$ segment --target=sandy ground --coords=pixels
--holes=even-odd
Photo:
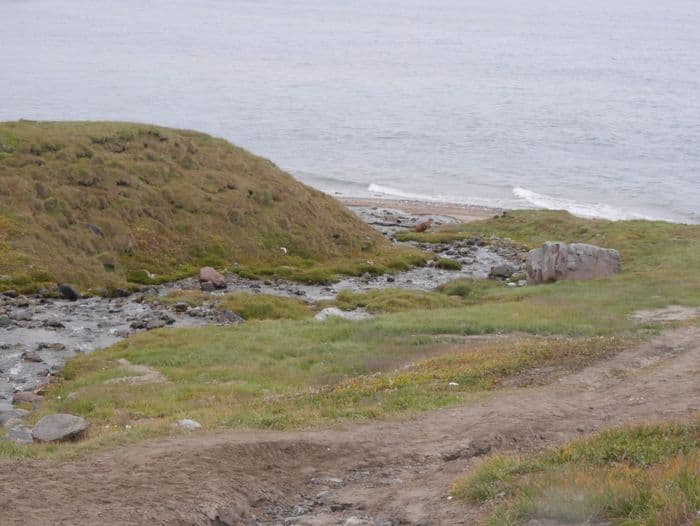
[[[429,202],[424,201],[399,200],[371,198],[340,198],[341,202],[350,207],[357,207],[374,208],[372,207],[395,209],[411,214],[420,215],[428,215],[449,216],[463,222],[473,221],[492,217],[504,211],[500,209],[459,204]]]
[[[68,462],[0,461],[0,522],[4,525],[185,524],[208,525],[287,524],[312,525],[345,524],[350,517],[369,519],[368,524],[396,525],[401,524],[445,525],[472,524],[481,513],[447,498],[453,480],[491,450],[539,450],[612,426],[639,421],[688,417],[700,410],[700,325],[666,331],[651,341],[624,350],[589,367],[539,387],[512,388],[476,398],[470,403],[401,420],[346,424],[332,429],[293,433],[247,432],[200,434],[146,442]]]

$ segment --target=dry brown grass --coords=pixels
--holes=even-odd
[[[334,269],[356,270],[368,260],[376,260],[379,267],[404,257],[333,198],[297,182],[271,162],[221,140],[200,133],[139,124],[92,122],[58,123],[20,121],[0,124],[0,278],[6,287],[32,288],[47,282],[71,282],[81,287],[115,287],[130,282],[160,281],[189,275],[202,265],[230,268],[266,269],[293,277],[298,274],[328,279]],[[324,271],[313,271],[320,264]]]

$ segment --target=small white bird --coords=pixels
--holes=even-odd
[[[280,249],[282,252],[282,253],[286,255],[288,251],[286,247],[280,247]]]

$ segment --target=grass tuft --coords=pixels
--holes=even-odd
[[[518,524],[533,518],[543,518],[580,523],[602,518],[621,524],[674,525],[689,523],[696,518],[696,511],[700,505],[700,417],[688,422],[630,426],[606,431],[592,437],[575,441],[554,451],[528,456],[499,454],[489,458],[473,473],[457,481],[451,493],[459,499],[491,505],[491,512],[485,520],[486,525]]]

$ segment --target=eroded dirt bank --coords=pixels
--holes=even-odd
[[[246,524],[472,524],[480,510],[468,509],[447,499],[449,487],[456,476],[491,450],[536,450],[615,425],[644,420],[682,418],[700,410],[700,326],[665,331],[657,337],[547,385],[496,392],[465,405],[427,413],[411,419],[364,423],[351,423],[328,430],[291,433],[234,432],[173,438],[130,446],[67,462],[0,461],[0,516],[2,524],[195,524],[199,525]]]

